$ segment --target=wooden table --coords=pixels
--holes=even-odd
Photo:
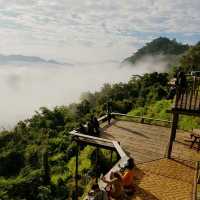
[[[190,141],[192,142],[190,146],[190,148],[192,148],[196,142],[197,146],[198,144],[197,151],[199,151],[200,149],[200,130],[198,129],[194,129],[192,134],[190,135],[192,140]]]

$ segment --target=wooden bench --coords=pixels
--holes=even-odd
[[[200,129],[193,129],[193,133],[191,133],[191,136],[190,134],[192,140],[191,141],[190,149],[191,148],[195,145],[193,144],[197,144],[198,145],[197,150],[198,152],[200,149]]]

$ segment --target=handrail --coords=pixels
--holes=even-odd
[[[102,138],[89,135],[80,133],[79,134],[78,129],[71,131],[69,134],[76,138],[77,137],[79,137],[96,141],[97,142],[106,142],[112,144],[114,149],[115,149],[120,158],[117,163],[113,166],[105,176],[108,178],[111,171],[114,171],[119,170],[119,166],[123,166],[128,160],[130,158],[122,148],[119,142],[115,140],[111,140]],[[125,114],[114,112],[112,112],[111,115],[114,116],[118,115],[119,116],[124,116],[134,118],[139,118],[142,120],[146,119],[150,120],[159,121],[170,123],[171,123],[171,121],[159,119],[157,119],[141,116],[132,116]],[[98,117],[98,122],[101,123],[106,120],[107,120],[108,116],[109,115],[105,115],[99,118]],[[100,183],[100,185],[103,186],[105,186],[105,182],[104,184],[101,180]],[[106,144],[105,145],[106,147]]]
[[[128,157],[121,147],[118,141],[114,140],[111,140],[98,137],[88,135],[79,133],[75,131],[71,131],[69,134],[75,137],[78,136],[76,137],[81,137],[87,139],[89,139],[97,141],[111,143],[116,150],[118,154],[120,157],[121,158],[125,158],[125,157],[127,158]]]
[[[126,163],[129,158],[120,145],[118,141],[114,140],[111,140],[98,137],[92,136],[85,134],[80,133],[76,130],[72,130],[69,134],[73,136],[74,137],[81,137],[87,139],[89,139],[97,141],[111,143],[118,154],[120,158],[118,162],[110,169],[106,176],[108,176],[110,171],[116,171],[119,167],[119,165],[121,165],[125,163]],[[98,119],[99,123],[100,123],[105,120],[107,119],[107,115],[106,115],[102,116],[102,117]],[[100,184],[102,184],[103,186],[103,184],[102,180]]]
[[[114,146],[121,158],[125,158],[128,157],[121,147],[119,143],[120,142],[114,141],[113,140],[113,144]]]
[[[107,119],[107,115],[105,115],[103,116],[99,118],[98,119],[99,124],[100,123],[105,120]]]
[[[82,138],[95,140],[104,142],[113,143],[113,141],[108,139],[100,138],[101,137],[92,136],[85,134],[80,133],[76,131],[72,131],[68,134],[75,136],[82,137]]]
[[[110,113],[113,115],[123,116],[133,118],[140,118],[141,120],[144,119],[158,121],[170,123],[172,123],[172,121],[160,119],[153,118],[142,116],[134,116],[120,113],[114,112]]]
[[[85,134],[80,133],[75,129],[76,130],[72,130],[72,131],[68,133],[71,135],[75,137],[81,137],[87,139],[89,139],[97,141],[105,142],[113,144],[113,146],[116,150],[118,154],[120,157],[121,158],[128,158],[128,157],[121,147],[118,141],[114,140],[111,140],[103,138],[98,137]],[[107,115],[105,115],[103,116],[99,118],[98,117],[98,122],[100,123],[105,120],[107,119]],[[117,114],[115,113],[110,113],[113,114]]]

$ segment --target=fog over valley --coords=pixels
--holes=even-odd
[[[11,128],[19,121],[31,117],[40,107],[45,106],[52,109],[54,106],[67,105],[73,102],[77,102],[79,100],[81,93],[89,91],[92,92],[100,90],[104,83],[108,83],[127,82],[133,74],[142,74],[146,72],[159,71],[163,71],[166,67],[166,63],[158,61],[160,60],[158,58],[155,64],[155,59],[150,58],[146,58],[144,62],[140,61],[137,65],[133,66],[124,65],[124,66],[117,62],[111,61],[99,63],[82,63],[70,65],[60,65],[48,63],[38,63],[22,62],[0,65],[0,89],[1,93],[0,116],[0,128]]]

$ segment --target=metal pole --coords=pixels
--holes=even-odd
[[[96,184],[98,181],[98,172],[99,168],[98,161],[99,152],[99,148],[97,146],[96,153]]]
[[[78,160],[79,148],[79,144],[77,141],[76,155],[76,162],[75,177],[75,183],[76,191],[75,200],[78,200]]]
[[[171,129],[171,133],[168,147],[167,158],[171,158],[172,149],[173,145],[174,140],[175,142],[176,135],[176,131],[178,122],[179,114],[177,113],[173,113],[173,119]]]

